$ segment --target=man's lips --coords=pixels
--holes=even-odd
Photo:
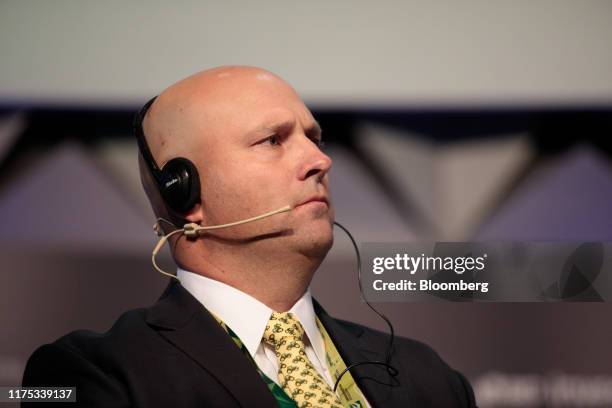
[[[327,198],[323,196],[313,196],[301,202],[300,204],[296,205],[296,207],[301,206],[306,204],[320,202],[325,204],[329,207],[329,203]]]

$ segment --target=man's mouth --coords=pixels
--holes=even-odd
[[[322,203],[326,205],[327,206],[329,206],[329,202],[327,198],[325,196],[319,195],[315,195],[317,196],[312,196],[302,202],[295,207],[297,207],[309,204],[313,204]]]

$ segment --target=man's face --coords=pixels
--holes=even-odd
[[[332,160],[320,150],[321,131],[311,113],[293,90],[276,77],[259,75],[257,79],[227,81],[218,93],[212,91],[203,101],[201,127],[195,130],[206,134],[199,146],[199,152],[193,154],[199,171],[202,185],[202,205],[205,225],[222,224],[256,216],[289,205],[295,207],[292,211],[241,226],[215,232],[213,236],[233,240],[264,238],[261,242],[269,242],[309,256],[324,256],[332,245],[334,213],[328,187],[328,173]]]

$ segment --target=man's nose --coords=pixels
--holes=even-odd
[[[299,179],[304,180],[315,175],[320,180],[325,176],[332,166],[332,159],[320,150],[320,148],[313,142],[309,139],[305,138],[307,141],[305,144],[303,153],[301,166],[299,170]]]

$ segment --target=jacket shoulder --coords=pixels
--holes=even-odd
[[[110,353],[115,352],[119,352],[124,349],[128,352],[142,342],[146,337],[150,336],[150,330],[145,321],[145,317],[146,309],[136,309],[124,313],[120,316],[110,329],[105,332],[97,332],[89,330],[77,330],[69,333],[61,337],[52,343],[41,347],[38,349],[52,348],[61,349],[89,359],[95,362],[100,358],[108,358]]]
[[[139,333],[144,331],[143,309],[125,312],[107,332],[101,333],[85,330],[73,331],[51,343],[42,345],[33,352],[26,365],[22,382],[22,386],[69,386],[78,388],[78,406],[86,406],[97,407],[102,401],[105,406],[120,407],[129,406],[128,392],[119,380],[117,367],[112,363],[121,361],[121,354],[138,344]],[[21,405],[27,408],[28,402]]]

